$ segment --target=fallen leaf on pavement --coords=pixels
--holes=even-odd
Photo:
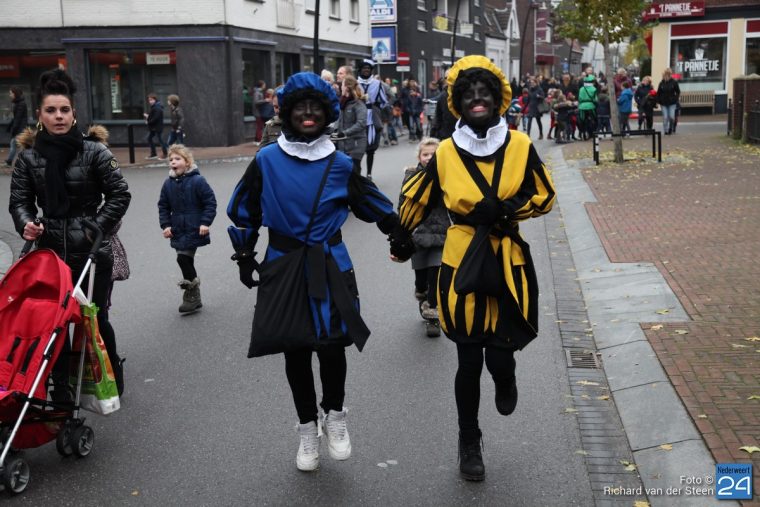
[[[590,386],[599,386],[599,383],[586,380],[582,380],[575,382],[579,385]]]
[[[565,411],[565,413],[577,413],[578,411],[577,409],[573,408],[566,408]]]
[[[749,348],[749,346],[748,345],[738,344],[732,343],[731,346],[736,349],[745,348]]]
[[[745,338],[746,341],[755,342],[760,342],[760,337],[756,336],[752,336],[752,337]]]
[[[752,395],[748,397],[747,400],[760,400],[760,395]]]
[[[660,309],[662,310],[658,310],[654,313],[661,314],[667,314],[669,313],[669,309]]]
[[[586,456],[590,454],[587,451],[583,450],[578,450],[574,452],[576,453],[575,454]]]
[[[664,326],[660,324],[656,325],[654,325],[649,329],[654,330],[659,330],[663,329]]]
[[[750,454],[750,455],[755,452],[760,452],[760,447],[756,446],[743,446],[738,449],[742,450]]]
[[[637,467],[635,464],[625,460],[620,460],[620,464],[624,465],[626,471],[636,471]]]
[[[699,414],[697,417],[701,419],[707,419],[708,417],[708,415],[704,414]]]
[[[595,399],[602,400],[609,400],[609,395],[602,395],[604,396],[599,396]]]
[[[633,507],[651,507],[649,502],[641,500],[638,500],[634,502]]]
[[[675,332],[674,333],[678,335],[685,335],[690,333],[686,330],[681,329],[677,329],[673,331]]]
[[[663,444],[659,446],[660,449],[668,451],[671,451],[673,448],[672,444]]]
[[[137,490],[133,490],[135,491],[132,491],[131,495],[133,496],[137,496],[139,495],[139,491]]]

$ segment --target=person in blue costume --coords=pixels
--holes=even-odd
[[[397,233],[390,242],[410,255],[414,246],[398,234],[400,226],[391,202],[370,180],[354,171],[351,158],[335,149],[328,125],[339,118],[339,100],[331,86],[314,74],[303,72],[292,75],[278,94],[283,133],[276,142],[260,149],[233,192],[227,211],[234,225],[228,229],[235,251],[232,259],[238,262],[241,281],[248,289],[261,282],[257,298],[249,357],[284,351],[286,375],[291,388],[299,420],[298,429],[300,440],[296,461],[298,470],[311,471],[318,467],[320,438],[323,428],[330,457],[343,461],[351,455],[351,444],[346,425],[345,393],[346,365],[345,347],[355,343],[361,351],[370,333],[359,315],[358,293],[351,259],[341,237],[341,228],[351,211],[360,220],[376,224],[384,234]],[[266,277],[276,289],[287,282],[284,278],[275,280],[272,269],[276,262],[306,247],[305,269],[297,268],[295,278],[305,277],[308,287],[308,306],[305,325],[312,336],[309,343],[295,348],[284,343],[264,349],[264,341],[275,334],[259,333],[257,324],[276,315],[283,316],[271,325],[293,326],[298,304],[294,297],[282,297],[283,304],[275,308],[261,296]],[[321,405],[324,414],[319,418],[312,368],[312,352],[318,353],[323,393]],[[268,228],[269,244],[261,267],[255,260],[255,249],[261,225]],[[253,280],[253,270],[259,270],[260,281]],[[261,306],[270,306],[266,315]]]

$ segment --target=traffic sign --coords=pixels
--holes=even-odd
[[[396,71],[399,72],[410,72],[411,68],[409,65],[397,65],[396,67]]]
[[[410,58],[408,53],[406,52],[398,52],[397,57],[397,63],[400,65],[409,65],[410,63]]]

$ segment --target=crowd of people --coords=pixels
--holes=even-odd
[[[300,71],[274,90],[261,81],[252,89],[251,105],[257,112],[257,153],[232,193],[226,211],[233,225],[228,228],[241,283],[258,291],[248,357],[282,353],[298,420],[297,469],[310,472],[318,467],[321,435],[325,437],[331,458],[347,460],[352,452],[345,405],[348,345],[362,350],[371,334],[361,317],[354,267],[340,229],[350,216],[375,225],[389,240],[391,261],[412,261],[414,294],[431,338],[443,332],[457,347],[457,363],[453,381],[459,428],[459,472],[464,479],[478,481],[485,479],[479,412],[481,376],[484,364],[494,381],[496,410],[509,416],[517,406],[516,354],[538,335],[538,283],[529,248],[519,232],[519,222],[549,213],[556,197],[551,177],[529,137],[534,123],[543,139],[542,115],[552,116],[547,136],[560,144],[610,130],[610,101],[617,101],[622,128],[626,131],[633,101],[639,106],[639,127],[652,128],[653,109],[662,108],[666,133],[675,132],[679,89],[668,68],[656,91],[647,75],[636,87],[623,68],[610,81],[589,69],[578,78],[565,73],[559,80],[532,76],[510,82],[501,70],[484,56],[467,56],[457,61],[441,80],[422,89],[413,78],[400,83],[376,77],[373,60],[319,75]],[[37,97],[37,125],[31,129],[14,120],[12,130],[20,130],[19,153],[14,155],[9,208],[19,235],[56,251],[77,274],[92,243],[81,222],[87,218],[95,222],[106,238],[99,249],[94,295],[100,327],[122,393],[125,382],[114,332],[107,318],[115,267],[126,261],[116,233],[131,200],[128,185],[107,145],[107,132],[99,126],[82,133],[76,123],[74,98],[77,87],[64,70],[43,73]],[[196,249],[210,243],[209,229],[216,216],[216,196],[183,143],[183,115],[177,95],[168,96],[173,128],[168,144],[162,140],[163,107],[155,94],[148,94],[151,158],[157,157],[157,142],[170,167],[158,200],[158,224],[174,250],[182,277],[180,314],[201,309],[200,280],[194,261]],[[373,157],[380,144],[396,144],[403,133],[417,146],[415,165],[405,168],[397,209],[372,181]],[[425,90],[435,105],[434,122],[425,136],[421,124]],[[312,362],[316,353],[323,395],[318,405]],[[263,259],[256,258],[261,227],[269,229]],[[54,370],[54,384],[67,384],[61,369]],[[23,103],[21,90],[11,89],[13,104]]]
[[[521,129],[530,134],[534,119],[539,128],[539,139],[543,139],[541,116],[549,114],[550,126],[546,139],[553,139],[560,144],[612,133],[610,100],[614,100],[617,105],[619,127],[623,134],[631,131],[630,120],[635,102],[637,113],[638,129],[652,130],[655,110],[659,106],[663,117],[663,134],[668,135],[675,134],[680,108],[679,100],[680,88],[670,69],[664,69],[658,89],[653,89],[651,76],[644,76],[637,85],[624,67],[619,69],[611,81],[601,72],[595,74],[592,68],[587,68],[578,77],[566,72],[559,79],[527,75],[518,82],[514,77],[511,83],[516,96],[507,112],[507,118],[511,129]]]

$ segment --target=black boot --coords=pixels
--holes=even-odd
[[[459,459],[460,475],[465,479],[471,481],[483,481],[485,478],[485,470],[482,457],[481,444],[482,435],[480,429],[472,430],[460,431],[459,442]]]
[[[495,402],[498,412],[503,415],[509,415],[514,412],[518,399],[518,392],[516,384],[516,379],[514,376],[508,381],[495,382]]]

